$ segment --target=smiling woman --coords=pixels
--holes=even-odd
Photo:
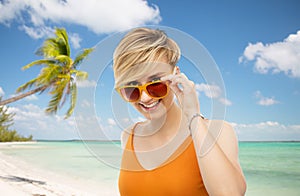
[[[238,160],[238,149],[236,136],[232,128],[228,123],[217,120],[210,120],[203,118],[200,112],[200,106],[194,84],[185,74],[181,73],[177,63],[180,57],[180,50],[177,44],[162,31],[148,28],[138,28],[129,32],[120,42],[114,53],[114,65],[115,87],[124,100],[131,103],[133,107],[145,117],[145,121],[136,123],[123,131],[121,140],[123,148],[123,153],[119,179],[119,190],[121,195],[244,195],[246,188],[245,179]],[[222,130],[217,139],[212,135],[211,129],[218,129]],[[215,145],[207,147],[206,141],[216,140]]]

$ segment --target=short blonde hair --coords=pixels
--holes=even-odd
[[[125,35],[125,37],[121,40],[114,53],[114,61],[113,65],[115,81],[115,87],[119,87],[123,83],[130,82],[127,80],[135,78],[147,72],[151,69],[151,66],[143,66],[148,65],[161,59],[165,59],[170,66],[175,66],[178,61],[180,57],[180,49],[176,43],[176,42],[171,39],[162,31],[158,29],[142,28],[136,28],[131,31]]]

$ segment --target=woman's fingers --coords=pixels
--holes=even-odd
[[[171,81],[171,80],[174,76],[174,74],[169,74],[171,75],[164,76],[159,79],[162,81]]]
[[[161,78],[162,81],[170,81],[170,86],[172,87],[173,85],[173,90],[176,92],[190,92],[191,89],[194,88],[194,83],[187,78],[185,74],[181,73],[182,74],[170,75],[166,76]],[[182,87],[181,89],[179,86],[179,84]]]
[[[199,113],[200,109],[200,106],[195,88],[194,82],[188,79],[186,75],[182,73],[174,75],[169,75],[161,78],[162,81],[167,81],[169,82],[169,86],[171,89],[175,94],[183,110],[183,113],[189,118],[196,113]]]
[[[172,83],[169,84],[169,86],[173,92],[177,95],[181,94],[182,92],[182,91],[177,84],[176,84],[172,82]]]

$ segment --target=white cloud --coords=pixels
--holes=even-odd
[[[293,95],[300,95],[300,91],[299,90],[295,90],[293,93]]]
[[[225,98],[220,98],[219,100],[223,105],[230,106],[232,105],[232,102],[229,100]]]
[[[220,87],[216,85],[212,85],[201,83],[199,84],[195,84],[195,88],[198,94],[200,93],[204,93],[205,96],[212,99],[218,99],[218,101],[224,105],[229,106],[233,105],[231,104],[233,103],[229,100],[223,97],[221,97],[222,95],[222,91]]]
[[[14,124],[12,129],[16,129],[19,134],[25,136],[33,135],[33,139],[40,139],[67,140],[74,139],[113,140],[120,139],[120,134],[122,130],[118,127],[114,119],[108,118],[106,122],[103,122],[99,116],[94,117],[92,114],[86,115],[80,115],[76,114],[68,119],[64,119],[64,116],[59,114],[51,115],[47,115],[44,110],[44,109],[37,105],[33,104],[26,104],[13,107],[9,107],[8,110],[11,113],[15,113],[14,120]]]
[[[80,139],[87,140],[118,140],[120,139],[120,135],[122,130],[117,125],[115,120],[111,118],[107,118],[107,119],[104,123],[103,120],[98,116],[94,116],[91,114],[87,115],[83,113],[78,113],[74,115],[74,118],[77,126],[77,130],[80,136]]]
[[[128,118],[124,118],[123,117],[122,122],[126,123],[130,122],[130,119]]]
[[[78,137],[74,130],[75,128],[74,121],[72,118],[65,120],[63,116],[57,115],[46,115],[43,109],[36,105],[32,104],[25,105],[14,107],[8,107],[8,111],[16,114],[14,117],[14,123],[13,128],[17,130],[19,134],[26,136],[33,135],[33,139],[73,139]]]
[[[259,100],[258,103],[260,105],[266,106],[273,105],[278,103],[278,101],[277,101],[273,98],[263,98]]]
[[[116,123],[114,119],[110,118],[108,118],[107,121],[109,125],[114,126],[116,125]]]
[[[0,89],[0,97],[5,95],[5,93],[3,89],[2,88],[1,86]]]
[[[200,84],[196,84],[195,87],[197,91],[202,92],[208,97],[211,98],[216,98],[220,96],[221,92],[221,91],[220,87],[216,85],[211,85],[202,83]]]
[[[25,96],[25,100],[28,101],[38,100],[38,97],[34,94],[26,97]]]
[[[31,38],[35,39],[39,39],[45,37],[49,37],[53,35],[54,31],[54,29],[50,27],[45,26],[35,27],[31,27],[24,25],[23,25],[19,27],[19,29],[25,31],[25,33],[31,37]]]
[[[85,99],[84,99],[81,104],[81,108],[82,107],[84,108],[91,107],[91,103]]]
[[[15,113],[13,128],[17,130],[19,134],[26,136],[33,135],[34,139],[80,139],[79,134],[86,134],[84,138],[88,138],[89,134],[91,135],[90,139],[119,139],[121,130],[116,125],[116,121],[110,117],[104,124],[99,117],[85,116],[64,120],[62,115],[45,115],[43,108],[33,104],[24,105],[13,107],[9,107],[8,111]],[[258,141],[281,140],[300,140],[300,124],[285,125],[275,121],[268,121],[251,124],[245,124],[231,123],[236,131],[239,140],[244,141]],[[140,121],[145,120],[140,117],[136,120]],[[76,130],[76,126],[83,130]],[[128,119],[124,119],[122,120],[128,121]],[[99,134],[102,138],[98,137]]]
[[[86,80],[82,80],[84,81],[76,81],[77,85],[77,87],[87,88],[90,87],[95,87],[97,84],[97,82],[93,80],[92,81]]]
[[[141,0],[113,0],[107,1],[87,0],[83,2],[79,0],[66,1],[60,0],[43,1],[43,0],[9,0],[0,2],[0,23],[4,24],[8,26],[13,22],[17,22],[26,33],[34,38],[39,38],[47,33],[50,24],[61,24],[65,23],[83,26],[98,34],[103,33],[120,32],[134,27],[150,23],[155,24],[159,23],[161,20],[159,9],[156,5],[149,5],[147,1]]]
[[[70,35],[70,39],[71,43],[75,49],[81,48],[80,47],[80,43],[82,40],[80,37],[77,33],[74,33]]]
[[[277,101],[274,97],[264,97],[260,91],[256,91],[254,94],[257,99],[258,99],[257,104],[264,106],[269,106],[280,103],[281,102]]]
[[[15,19],[16,20],[20,18],[18,17],[21,13],[21,10],[24,9],[24,2],[26,1],[22,1],[20,0],[20,1],[12,3],[10,3],[6,1],[5,2],[1,1],[0,4],[0,12],[1,10],[0,18],[0,22],[8,26],[9,26],[11,21]]]
[[[24,98],[23,100],[27,101],[28,102],[36,100],[38,100],[38,96],[37,98],[36,94],[31,94],[33,95],[30,95]],[[15,97],[20,95],[21,94],[23,93],[18,93],[16,94],[12,94],[8,97]]]
[[[285,125],[278,122],[270,121],[265,121],[267,122],[263,122],[251,124],[243,124],[231,123],[233,126],[238,136],[239,140],[244,141],[277,141],[300,140],[300,125]]]
[[[239,59],[240,63],[247,61],[254,61],[254,68],[257,72],[262,74],[266,74],[270,72],[276,74],[282,72],[290,77],[296,78],[300,78],[300,30],[295,34],[290,34],[287,38],[280,42],[277,42],[263,45],[265,44],[259,42],[255,44],[249,43],[245,49],[243,55]]]

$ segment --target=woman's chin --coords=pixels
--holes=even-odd
[[[150,107],[147,107],[141,104],[139,104],[136,106],[138,110],[146,119],[151,120],[157,119],[162,117],[165,116],[167,110],[163,103],[162,99],[159,99],[155,104]]]

